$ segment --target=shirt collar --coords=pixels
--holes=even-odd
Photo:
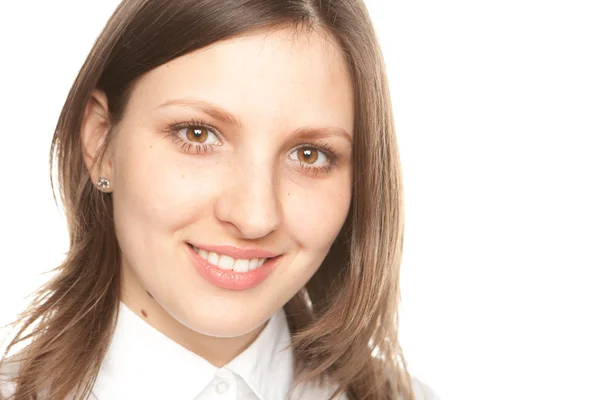
[[[293,371],[293,354],[290,348],[285,349],[290,343],[290,334],[283,308],[277,311],[254,342],[231,362],[221,368],[216,367],[203,358],[185,348],[160,332],[138,316],[121,302],[115,330],[92,391],[99,400],[109,400],[139,398],[148,399],[159,399],[170,398],[185,400],[193,400],[212,380],[221,369],[226,369],[241,377],[260,400],[284,399],[291,386]]]
[[[263,331],[249,347],[224,367],[229,369],[241,377],[257,396],[260,400],[282,399],[286,398],[293,379],[293,352],[289,346],[291,342],[289,329],[284,309],[279,309],[273,316]]]

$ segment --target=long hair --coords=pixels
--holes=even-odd
[[[413,399],[411,383],[398,338],[399,279],[404,225],[403,193],[401,172],[387,79],[381,51],[365,5],[359,0],[123,0],[94,44],[69,93],[57,123],[50,151],[50,179],[56,161],[60,197],[66,213],[71,244],[65,260],[56,270],[53,279],[39,290],[28,308],[15,322],[16,333],[9,343],[2,364],[18,360],[15,399],[37,399],[41,392],[51,399],[86,398],[90,392],[112,336],[118,312],[120,289],[120,252],[115,232],[111,195],[96,190],[83,160],[80,133],[85,107],[93,89],[98,88],[106,93],[112,122],[116,125],[123,115],[132,87],[143,74],[173,59],[222,40],[258,31],[285,27],[317,31],[333,37],[342,49],[350,71],[355,99],[352,202],[343,227],[319,269],[304,287],[284,307],[290,328],[295,362],[294,384],[312,379],[333,381],[351,399]],[[20,343],[28,345],[14,357],[8,357],[9,350]],[[109,132],[100,159],[112,139]]]

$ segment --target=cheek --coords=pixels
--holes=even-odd
[[[323,252],[327,251],[337,236],[348,214],[351,198],[351,183],[348,173],[338,179],[325,180],[314,187],[309,188],[301,187],[295,187],[295,192],[291,192],[286,203],[286,215],[287,225],[290,229],[290,233],[298,244],[305,249]]]
[[[132,146],[121,146],[123,150],[116,159],[116,176],[114,197],[115,219],[118,229],[145,241],[147,246],[163,246],[169,242],[181,240],[177,235],[180,229],[193,222],[209,217],[212,200],[217,189],[218,182],[213,174],[203,173],[204,169],[189,170],[189,165],[184,164],[177,158],[177,154],[159,142],[139,148]]]

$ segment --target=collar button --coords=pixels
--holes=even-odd
[[[229,385],[228,383],[224,381],[220,381],[215,387],[215,389],[216,393],[221,394],[223,394],[228,391],[229,387]]]

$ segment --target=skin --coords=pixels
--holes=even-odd
[[[301,289],[317,270],[345,221],[351,202],[351,145],[354,115],[352,88],[348,70],[339,47],[329,36],[317,33],[301,33],[285,30],[262,32],[217,43],[169,62],[143,75],[136,84],[119,126],[110,125],[106,97],[99,89],[94,92],[87,106],[82,128],[83,152],[93,182],[104,176],[111,182],[117,236],[122,252],[122,301],[155,328],[216,366],[225,365],[254,341],[273,314]],[[223,289],[210,284],[193,268],[187,247],[189,241],[209,245],[231,245],[241,248],[259,248],[283,255],[277,267],[268,278],[256,287],[240,291]],[[169,124],[187,122],[192,118],[218,128],[202,134],[211,151],[197,153],[193,145],[188,151],[167,135],[175,131],[185,143],[200,143],[189,140],[185,127],[169,129]],[[306,158],[306,146],[326,144],[337,153],[337,160],[329,172],[310,169],[328,165],[330,159],[324,151]],[[215,105],[233,115],[240,124],[221,121],[195,105],[201,101]],[[103,164],[92,165],[101,144],[112,129],[113,135]],[[347,133],[348,137],[338,134],[318,135],[317,128],[336,128]]]

